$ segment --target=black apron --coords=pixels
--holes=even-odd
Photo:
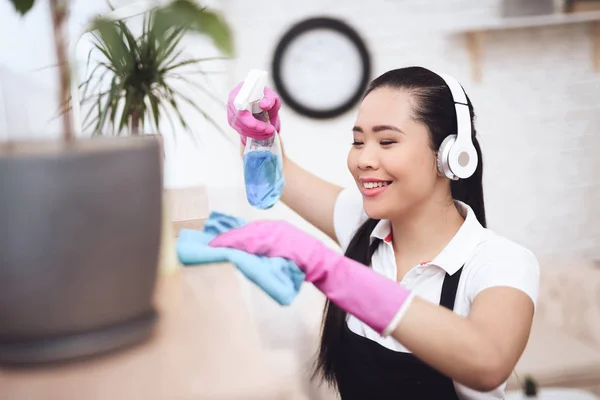
[[[374,341],[352,332],[345,322],[341,340],[343,350],[342,367],[339,378],[338,387],[342,400],[435,400],[458,400],[452,380],[432,368],[410,353],[399,352],[388,349]],[[440,305],[453,311],[458,284],[462,268],[452,275],[446,274],[444,279],[440,301]]]

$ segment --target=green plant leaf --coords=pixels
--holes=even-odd
[[[219,98],[211,91],[198,83],[191,80],[184,76],[178,75],[172,75],[172,78],[175,79],[180,80],[184,82],[188,85],[197,89],[202,92],[213,101],[217,103],[222,104],[225,106],[225,101],[224,103],[223,99]]]
[[[170,28],[175,26],[179,26],[183,27],[187,30],[193,31],[205,35],[211,39],[217,48],[228,56],[232,56],[234,52],[233,40],[231,31],[228,25],[220,15],[215,12],[206,9],[199,6],[192,0],[174,0],[171,4],[157,11],[155,23],[156,29],[159,35],[165,32]]]
[[[178,48],[179,44],[183,37],[185,31],[182,29],[175,29],[160,41],[157,48],[157,59],[159,65],[168,64],[174,59],[176,59],[182,54],[183,50],[178,50],[173,57],[171,57]]]
[[[15,9],[19,14],[24,15],[31,10],[35,2],[35,0],[8,0],[14,5]]]
[[[202,34],[209,36],[217,47],[228,56],[232,56],[234,53],[234,47],[232,38],[232,34],[228,26],[218,14],[206,10],[201,12],[197,12],[196,15],[197,22],[191,28]]]
[[[159,105],[159,101],[157,97],[152,93],[149,93],[148,97],[150,103],[153,116],[156,130],[158,131],[160,130],[159,123],[160,116]]]
[[[212,117],[193,101],[191,96],[195,93],[202,93],[209,100],[224,107],[225,101],[214,95],[205,83],[184,79],[184,73],[198,73],[208,80],[207,74],[202,67],[212,60],[222,60],[228,57],[184,57],[183,37],[188,33],[197,33],[211,38],[223,52],[231,52],[231,35],[225,22],[216,14],[198,6],[191,0],[174,0],[171,5],[145,13],[140,34],[133,34],[124,21],[109,21],[101,18],[94,20],[91,33],[93,39],[92,50],[96,56],[91,63],[90,72],[80,86],[81,102],[89,107],[84,122],[85,129],[91,129],[93,136],[106,135],[137,134],[136,127],[141,127],[143,135],[146,124],[160,133],[162,119],[167,118],[176,140],[178,130],[185,130],[196,143],[199,137],[182,112],[179,104],[187,103],[228,140],[237,143]],[[184,85],[173,86],[176,82]],[[174,118],[179,126],[175,127]],[[88,63],[91,57],[88,53]]]
[[[131,53],[135,53],[139,51],[138,44],[136,40],[131,32],[126,25],[122,21],[118,21],[117,23],[120,31],[127,42],[128,48],[127,50]]]
[[[101,45],[97,46],[102,48],[101,50],[105,55],[117,72],[123,70],[123,65],[128,55],[128,50],[126,44],[123,42],[118,23],[111,22],[102,18],[96,18],[92,26],[94,30],[98,31],[101,38]]]
[[[194,64],[198,64],[202,62],[216,60],[220,60],[223,58],[215,57],[210,57],[212,58],[191,59],[187,59],[177,63],[172,64],[162,70],[162,72],[170,72],[174,70],[183,66]]]

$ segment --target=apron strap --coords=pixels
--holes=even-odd
[[[439,304],[453,311],[458,286],[463,267],[461,267],[457,272],[452,275],[446,274],[444,280]]]

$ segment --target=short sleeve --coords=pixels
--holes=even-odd
[[[507,239],[499,237],[481,245],[481,249],[472,261],[475,263],[469,283],[469,297],[471,301],[482,291],[488,288],[502,286],[515,288],[522,291],[532,299],[534,306],[536,306],[539,292],[540,276],[540,269],[538,260],[531,251]]]
[[[334,230],[340,246],[345,251],[353,237],[356,231],[368,218],[364,210],[362,200],[362,196],[357,189],[347,188],[340,192],[336,200],[334,208]]]

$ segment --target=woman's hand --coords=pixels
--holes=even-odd
[[[284,146],[282,141],[283,165],[285,184],[281,199],[291,209],[335,241],[337,240],[333,224],[333,212],[336,200],[342,188],[324,180],[307,171],[287,158]],[[240,135],[241,143],[240,154],[243,158],[246,142],[246,137],[250,137],[261,140],[267,139],[277,133],[281,133],[281,125],[279,115],[281,104],[280,98],[272,89],[265,87],[264,96],[259,105],[261,109],[267,111],[269,115],[270,123],[266,123],[255,118],[248,110],[238,111],[233,103],[243,84],[239,83],[230,91],[227,108],[227,116],[229,125]]]
[[[209,244],[215,247],[227,247],[239,249],[249,253],[271,257],[282,257],[292,260],[303,270],[315,262],[310,256],[324,255],[320,253],[328,250],[319,240],[283,221],[267,220],[251,222],[240,228],[233,229],[220,235]]]
[[[255,118],[249,111],[245,110],[240,111],[234,106],[234,101],[243,84],[243,82],[235,86],[231,91],[228,98],[227,113],[228,123],[233,129],[237,131],[243,144],[245,145],[246,137],[250,137],[261,140],[269,138],[276,132],[280,132],[280,120],[278,114],[281,104],[280,98],[272,89],[265,87],[264,96],[259,105],[262,110],[267,111],[269,115],[270,123],[266,123]]]
[[[311,282],[339,307],[352,314],[380,333],[386,335],[393,331],[400,321],[401,311],[410,304],[411,292],[392,280],[386,278],[360,263],[350,259],[327,247],[322,242],[288,223],[281,221],[266,220],[251,222],[242,227],[231,230],[218,236],[210,242],[209,246],[234,248],[253,254],[274,257],[282,257],[293,261],[305,273],[307,281]]]

